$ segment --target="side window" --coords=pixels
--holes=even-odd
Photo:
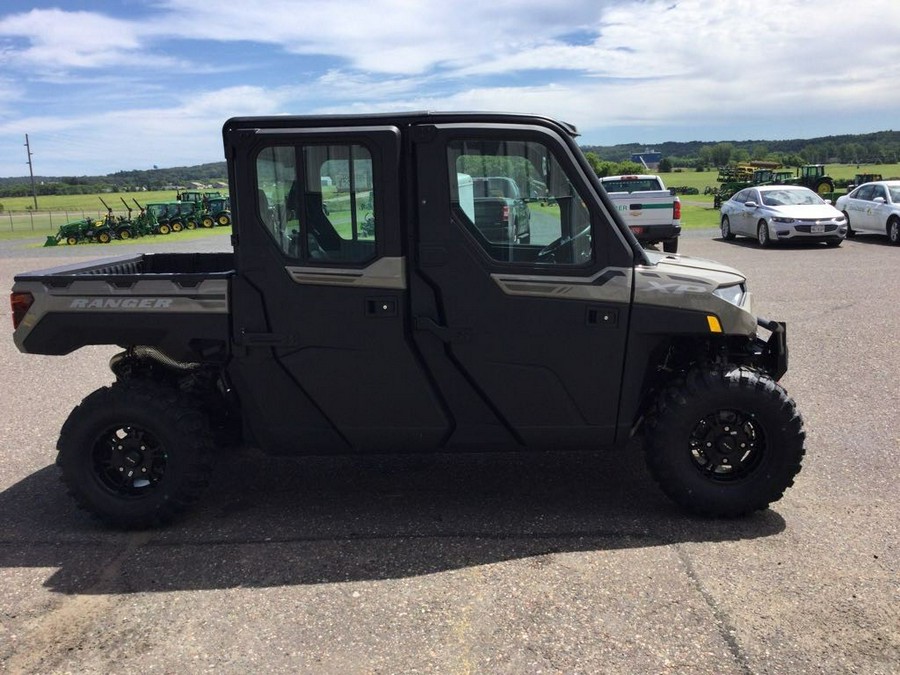
[[[855,196],[856,199],[865,200],[872,200],[875,185],[867,185],[860,188]]]
[[[732,201],[739,203],[744,203],[748,200],[749,196],[749,190],[742,190],[731,197]]]
[[[258,216],[283,253],[294,259],[313,262],[360,263],[375,257],[375,179],[371,154],[364,146],[356,144],[336,145],[279,146],[262,149],[256,161]]]
[[[541,143],[529,141],[473,140],[452,141],[448,147],[449,176],[452,214],[457,223],[467,230],[489,256],[496,261],[553,265],[578,265],[592,262],[593,256],[589,211],[563,168],[548,147]]]

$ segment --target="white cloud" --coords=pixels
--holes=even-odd
[[[559,6],[540,0],[461,0],[451,3],[375,0],[336,3],[331,0],[270,0],[222,5],[213,11],[194,0],[165,0],[144,6],[143,16],[128,20],[91,12],[36,10],[0,18],[0,134],[12,134],[10,157],[18,153],[19,133],[47,134],[60,148],[41,146],[46,158],[81,153],[88,172],[113,171],[103,147],[130,147],[133,151],[114,160],[125,168],[153,154],[152,164],[187,163],[204,152],[218,158],[221,122],[232,115],[368,112],[421,109],[472,109],[538,112],[577,123],[589,143],[611,128],[633,127],[635,136],[665,132],[658,140],[737,138],[745,127],[763,130],[765,137],[778,138],[781,129],[823,129],[833,119],[846,128],[859,118],[890,128],[900,96],[900,5],[894,0],[869,0],[864,11],[853,11],[837,0],[822,0],[814,6],[795,0],[734,3],[576,0]],[[835,127],[830,133],[865,131]]]

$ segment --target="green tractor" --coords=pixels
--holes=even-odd
[[[802,185],[811,189],[824,198],[828,195],[834,192],[834,182],[832,178],[826,174],[825,165],[819,164],[811,164],[798,167],[796,176],[791,178],[790,184],[798,185]]]
[[[48,236],[43,246],[55,246],[64,241],[69,245],[75,245],[81,243],[109,243],[116,234],[105,219],[84,218],[79,220],[70,222],[60,226],[57,234]]]
[[[86,240],[85,235],[90,229],[95,221],[89,218],[85,218],[67,223],[60,226],[56,235],[49,235],[43,246],[57,246],[61,241],[69,245],[75,245]]]
[[[230,204],[228,197],[217,191],[208,191],[204,192],[194,191],[185,191],[177,194],[177,199],[184,204],[193,204],[195,209],[194,213],[200,225],[206,228],[217,226],[227,226],[231,224]]]
[[[100,201],[107,210],[107,214],[104,219],[104,223],[112,235],[121,240],[128,240],[135,236],[135,231],[131,217],[131,210],[126,203],[125,205],[128,212],[128,217],[120,216],[115,216],[111,207],[100,196]]]

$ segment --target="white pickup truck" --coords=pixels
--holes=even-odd
[[[665,187],[660,177],[655,175],[619,175],[601,177],[600,182],[617,208],[620,215],[642,245],[647,246],[662,242],[664,251],[668,253],[676,253],[678,248],[678,240],[681,230],[681,206],[679,198]]]

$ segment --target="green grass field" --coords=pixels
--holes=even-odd
[[[137,209],[133,201],[135,199],[142,204],[149,202],[172,201],[176,199],[176,191],[150,191],[146,192],[117,193],[81,195],[62,195],[38,196],[38,210],[60,212],[66,211],[91,213],[106,210],[101,203],[100,198],[104,200],[117,212],[126,210],[119,198],[125,199],[133,209]],[[34,202],[31,197],[16,197],[12,198],[0,198],[0,202],[5,212],[23,212],[33,208]]]
[[[133,198],[142,203],[175,200],[176,191],[155,191],[151,192],[119,193],[96,195],[65,195],[38,197],[38,212],[29,212],[34,201],[29,197],[24,197],[0,199],[3,209],[0,213],[0,240],[29,238],[54,233],[63,223],[86,217],[98,217],[106,212],[100,200],[101,196],[117,214],[125,215],[126,211],[120,199],[124,199],[134,208]],[[716,188],[720,185],[716,180],[718,174],[716,170],[701,172],[686,169],[663,174],[662,178],[668,187],[693,187],[700,191],[700,195],[682,195],[682,224],[685,229],[718,227],[719,219],[718,210],[713,208],[713,196],[701,194],[707,187]],[[858,166],[854,164],[826,164],[828,174],[834,179],[851,179],[858,173],[879,173],[886,178],[900,177],[900,164],[866,164]],[[184,236],[204,236],[209,233],[199,232],[182,234]]]

